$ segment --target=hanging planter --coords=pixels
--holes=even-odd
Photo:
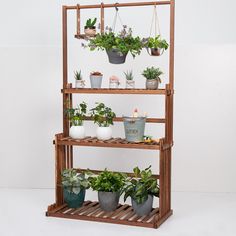
[[[116,49],[109,49],[111,50],[106,50],[106,52],[108,56],[109,62],[112,64],[121,64],[125,63],[126,59],[127,53],[122,53]]]

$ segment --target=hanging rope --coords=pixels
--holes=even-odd
[[[154,8],[153,12],[151,25],[149,37],[151,37],[151,36],[153,29],[153,23],[155,23],[155,27],[154,30],[155,36],[154,34],[155,38],[157,35],[157,31],[160,36],[161,39],[161,34],[160,29],[159,20],[157,12],[157,8],[155,4],[154,7]]]
[[[115,7],[116,12],[115,15],[113,22],[112,29],[113,32],[115,32],[116,22],[117,24],[117,18],[118,18],[120,23],[122,27],[124,26],[120,16],[118,7]]]

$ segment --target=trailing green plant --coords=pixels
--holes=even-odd
[[[90,176],[88,179],[91,187],[94,191],[111,192],[118,192],[121,194],[123,192],[127,177],[126,175],[118,172],[111,172],[106,169],[98,175],[96,176]]]
[[[82,80],[82,78],[81,69],[79,72],[77,71],[74,72],[74,76],[75,80]]]
[[[122,31],[118,34],[116,34],[109,29],[110,30],[103,33],[98,33],[94,38],[90,39],[89,38],[89,42],[88,46],[92,52],[96,49],[101,50],[105,50],[109,51],[113,49],[117,50],[121,55],[127,54],[129,52],[131,53],[133,57],[140,54],[143,47],[142,41],[141,41],[140,37],[133,37],[132,34],[132,30],[130,27],[127,31],[126,26],[125,26]]]
[[[88,178],[87,178],[85,173],[80,173],[79,175],[76,170],[72,168],[73,169],[67,169],[63,170],[61,175],[62,181],[62,186],[68,191],[71,193],[78,194],[81,190],[82,189],[88,189],[90,185],[89,184]]]
[[[141,171],[138,167],[133,168],[134,176],[129,181],[126,186],[124,190],[125,194],[124,197],[124,202],[129,196],[139,204],[143,203],[148,199],[148,195],[152,195],[158,197],[159,197],[159,186],[157,182],[157,179],[153,178],[152,175],[151,166],[150,166],[144,170]]]
[[[97,18],[94,18],[93,20],[89,18],[86,22],[85,29],[89,28],[90,29],[94,29],[95,27],[96,21],[97,23]]]
[[[169,46],[169,45],[165,39],[161,39],[161,36],[159,35],[153,38],[151,37],[143,40],[144,44],[145,47],[159,49],[157,48],[167,50]]]
[[[151,67],[147,67],[142,73],[142,74],[146,79],[150,80],[157,79],[161,84],[161,80],[159,76],[163,74],[163,73],[159,68]]]
[[[66,109],[66,113],[73,126],[80,126],[82,125],[86,115],[87,111],[87,104],[84,102],[83,102],[79,104],[77,108],[70,108]]]
[[[127,80],[133,80],[134,78],[132,70],[129,70],[131,71],[124,72],[126,79]]]
[[[113,125],[113,120],[116,116],[116,115],[112,110],[111,108],[107,107],[106,107],[104,103],[96,103],[97,105],[96,107],[91,109],[91,116],[93,119],[95,124],[97,124],[101,127],[110,127],[108,126]]]

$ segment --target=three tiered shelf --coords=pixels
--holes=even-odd
[[[102,222],[129,225],[153,228],[157,228],[172,214],[171,203],[171,161],[173,141],[173,106],[174,84],[174,0],[167,1],[141,2],[108,4],[88,5],[63,6],[62,13],[63,11],[63,89],[61,90],[63,97],[63,132],[55,135],[54,146],[55,144],[55,171],[56,175],[55,182],[55,203],[49,206],[46,213],[47,216],[82,220]],[[68,12],[72,11],[76,11],[77,31],[75,37],[81,39],[85,38],[80,31],[80,11],[83,9],[100,9],[101,13],[101,32],[104,32],[104,8],[147,6],[156,6],[169,5],[170,13],[169,72],[169,81],[166,85],[165,89],[152,90],[140,89],[112,89],[104,88],[100,89],[84,88],[78,89],[73,87],[68,82],[67,19]],[[61,171],[67,168],[74,168],[73,161],[73,148],[78,146],[97,147],[120,148],[155,150],[159,152],[159,173],[152,176],[158,179],[160,188],[159,201],[159,207],[153,209],[150,214],[141,217],[136,215],[131,207],[127,204],[120,204],[114,212],[105,212],[100,209],[98,201],[85,201],[82,207],[76,209],[70,208],[64,203],[63,192],[61,184]],[[78,140],[69,137],[69,129],[70,125],[67,117],[65,113],[67,101],[72,106],[72,97],[76,94],[103,94],[136,95],[158,95],[165,96],[165,118],[148,118],[146,123],[161,123],[165,125],[165,137],[159,139],[148,143],[144,142],[138,143],[132,143],[128,142],[124,139],[119,137],[104,141],[99,140],[95,137],[88,137]],[[122,117],[116,117],[114,122],[123,122]],[[95,173],[99,173],[102,171],[96,170],[91,170]],[[84,171],[83,169],[77,169],[78,173]],[[132,173],[125,173],[129,176],[132,176]]]

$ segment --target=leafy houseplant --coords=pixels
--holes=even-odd
[[[163,73],[159,68],[149,67],[148,67],[143,71],[142,75],[146,78],[146,88],[149,89],[158,89],[159,82],[160,84],[161,82],[160,75],[164,74]]]
[[[123,191],[126,181],[126,175],[119,173],[111,172],[106,169],[98,175],[96,176],[89,177],[89,180],[91,187],[94,191],[98,191],[98,196],[100,207],[105,211],[112,211],[116,209],[118,205],[119,201],[119,198]]]
[[[86,24],[84,28],[85,35],[89,37],[94,37],[96,34],[96,29],[95,25],[97,21],[97,18],[93,18],[95,19],[88,19],[86,22]]]
[[[97,138],[101,140],[107,140],[111,138],[112,136],[112,130],[110,126],[111,125],[113,125],[113,120],[116,116],[116,115],[112,110],[111,108],[107,107],[106,107],[104,103],[96,103],[97,105],[96,107],[90,110],[91,111],[91,115],[93,119],[95,124],[98,124],[99,127],[97,129]]]
[[[107,53],[109,58],[109,62],[113,64],[121,64],[125,62],[126,57],[129,51],[131,53],[133,57],[140,54],[143,47],[142,41],[141,41],[139,37],[133,37],[131,28],[127,30],[125,25],[123,29],[119,34],[115,34],[110,28],[107,32],[101,34],[97,34],[95,38],[91,39],[90,40],[88,46],[90,49],[92,51],[96,49],[101,50],[106,50]]]
[[[153,196],[159,197],[159,187],[157,183],[157,179],[153,178],[152,175],[151,166],[149,166],[149,167],[142,171],[137,167],[133,168],[134,175],[126,186],[124,192],[125,192],[124,199],[125,202],[128,197],[131,197],[132,201],[132,206],[137,215],[141,215],[140,216],[149,214],[151,212],[153,203]]]
[[[85,190],[89,188],[89,182],[85,175],[86,174],[80,174],[74,169],[66,169],[62,172],[61,179],[62,177],[62,182],[64,197],[65,202],[67,203],[69,207],[74,208],[76,208],[81,207],[84,201],[85,195]]]
[[[135,83],[133,73],[131,69],[130,71],[124,72],[126,79],[126,88],[131,89],[135,88]]]
[[[81,69],[79,72],[77,71],[74,72],[75,84],[75,88],[84,88],[85,86],[85,82],[82,78],[82,76]]]
[[[165,39],[161,39],[161,36],[159,35],[153,38],[151,37],[147,39],[144,39],[145,44],[144,42],[146,48],[148,49],[146,50],[151,49],[151,53],[148,51],[150,55],[155,56],[160,56],[164,51],[168,49],[169,45]]]
[[[87,104],[84,102],[83,102],[79,104],[77,108],[68,108],[66,111],[68,117],[71,123],[71,127],[70,128],[69,133],[71,137],[76,139],[80,139],[85,137],[85,130],[83,126],[83,122],[85,118],[87,111]]]
[[[90,78],[91,88],[101,88],[102,82],[103,74],[97,71],[95,72],[91,72],[90,74]]]

